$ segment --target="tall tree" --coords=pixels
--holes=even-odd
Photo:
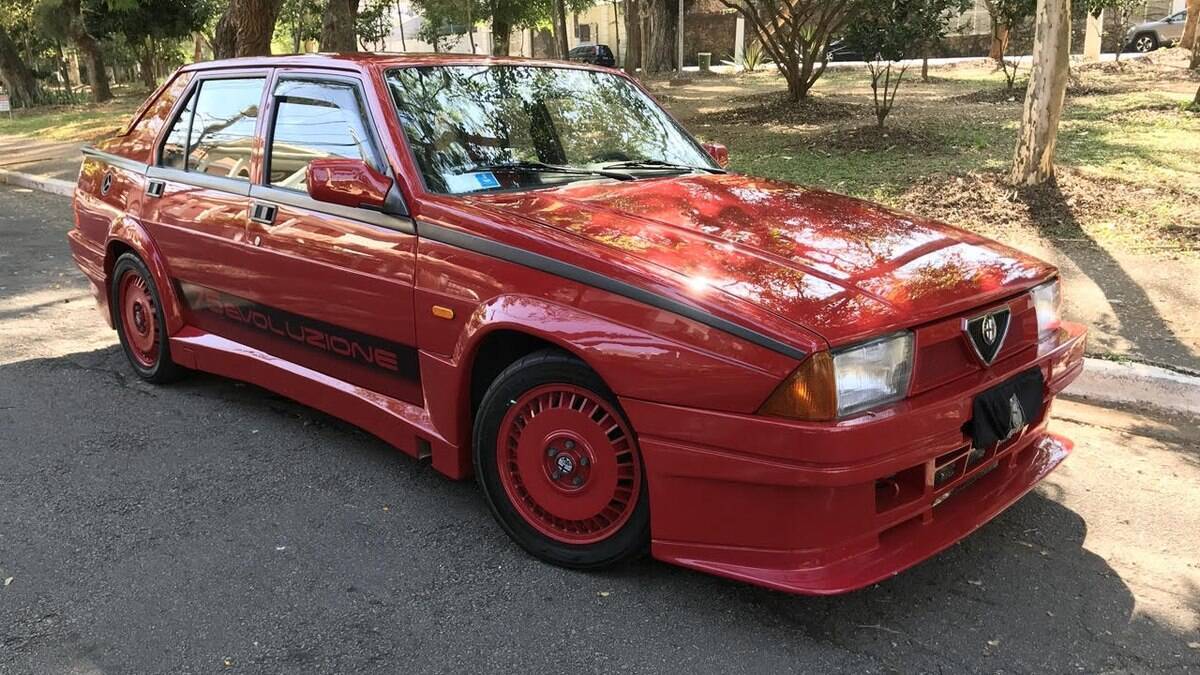
[[[553,4],[554,24],[554,34],[558,51],[558,57],[562,59],[566,59],[569,51],[569,44],[567,32],[567,13],[565,0],[550,0]]]
[[[213,42],[214,55],[217,59],[236,57],[270,55],[274,28],[281,9],[283,0],[230,0],[229,4],[217,24]]]
[[[640,5],[642,0],[625,0],[626,48],[624,66],[625,71],[632,74],[641,66],[641,14]]]
[[[1033,65],[1025,100],[1021,127],[1011,172],[1011,181],[1018,185],[1038,185],[1054,179],[1054,157],[1059,123],[1064,102],[1068,79],[1071,30],[1071,0],[1038,0],[1035,18],[1035,34],[1033,50]]]
[[[1007,52],[1012,32],[1034,14],[1037,0],[986,0],[986,6],[991,22],[991,44],[989,50],[989,57],[998,62],[1002,62]]]
[[[799,101],[807,96],[811,88],[824,72],[827,63],[826,54],[830,40],[850,21],[853,11],[858,7],[858,0],[719,0],[724,5],[739,12],[754,29],[760,41],[787,82],[789,99]]]
[[[37,82],[32,71],[25,62],[17,46],[12,40],[4,25],[0,25],[0,79],[11,96],[13,104],[19,106],[30,106],[36,102],[38,95]]]
[[[322,21],[321,33],[319,38],[321,50],[328,52],[353,52],[358,51],[356,28],[356,19],[358,11],[359,0],[328,0]]]
[[[38,6],[39,22],[49,33],[63,35],[73,43],[83,59],[91,89],[91,95],[94,102],[104,102],[112,98],[105,60],[99,41],[87,24],[80,0],[44,0]],[[96,9],[102,9],[108,6],[104,5]]]
[[[1197,38],[1197,27],[1200,22],[1200,0],[1188,0],[1187,5],[1187,17],[1184,32],[1181,39],[1180,45],[1186,49],[1190,49],[1195,45]]]
[[[639,7],[641,14],[641,66],[646,73],[659,73],[672,70],[675,64],[675,56],[677,17],[677,0],[640,0]]]

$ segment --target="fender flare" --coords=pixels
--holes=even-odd
[[[104,269],[107,288],[111,288],[111,274],[120,248],[129,248],[140,258],[150,271],[160,296],[161,308],[168,336],[175,334],[184,326],[182,305],[168,271],[165,260],[154,241],[139,221],[126,215],[115,219],[110,226],[105,245]],[[110,312],[115,311],[110,306]]]
[[[723,370],[724,374],[741,373],[740,384],[744,387],[752,380],[764,399],[795,364],[779,355],[773,364],[758,364],[710,350],[701,345],[618,321],[571,304],[531,295],[510,294],[497,296],[480,304],[465,322],[450,356],[436,356],[427,351],[422,352],[423,379],[428,374],[428,382],[442,382],[442,386],[426,386],[427,407],[434,425],[449,442],[469,449],[472,424],[471,401],[473,377],[481,347],[489,337],[500,331],[512,331],[539,340],[575,356],[592,368],[617,396],[650,399],[673,392],[675,397],[694,389],[677,382],[665,383],[651,365],[664,359],[646,360],[647,353],[675,352],[677,358],[664,360],[676,365],[682,360],[695,366]],[[703,397],[713,393],[702,389],[695,400],[679,400],[678,404],[705,407]]]

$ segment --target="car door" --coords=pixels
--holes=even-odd
[[[169,274],[182,291],[187,322],[203,329],[225,335],[226,303],[244,296],[253,279],[245,243],[253,155],[260,151],[256,143],[259,112],[269,71],[221,71],[198,75],[180,104],[156,153],[155,163],[147,171],[146,196],[142,211],[142,220],[165,258]]]
[[[251,188],[252,215],[248,228],[255,269],[262,280],[248,296],[268,319],[268,329],[259,330],[257,344],[291,361],[382,394],[417,403],[423,400],[417,363],[415,324],[413,315],[416,237],[412,221],[374,211],[315,201],[307,194],[305,170],[310,159],[333,157],[359,159],[390,176],[365,99],[363,83],[354,77],[316,73],[280,73],[273,85],[269,102],[261,180]]]
[[[1164,41],[1178,42],[1182,37],[1186,24],[1187,10],[1177,13],[1168,18],[1163,24],[1161,31]]]

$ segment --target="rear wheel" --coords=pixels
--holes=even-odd
[[[1133,51],[1140,53],[1145,53],[1153,51],[1157,49],[1159,45],[1158,40],[1156,35],[1152,33],[1143,33],[1136,36],[1132,43]]]
[[[115,263],[111,277],[110,300],[116,329],[123,349],[132,367],[142,379],[156,383],[165,383],[179,378],[185,371],[171,359],[165,324],[162,314],[160,296],[150,273],[141,260],[131,253],[124,253]]]
[[[644,551],[649,541],[649,508],[642,461],[635,436],[614,398],[601,379],[581,361],[559,351],[542,351],[520,359],[502,372],[485,393],[475,422],[474,455],[476,474],[495,516],[512,538],[530,553],[553,564],[576,568],[596,568],[610,565]]]

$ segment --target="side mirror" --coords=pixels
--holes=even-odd
[[[717,143],[703,143],[702,147],[717,163],[723,169],[728,167],[729,163],[729,152],[725,145]]]
[[[306,183],[309,196],[318,201],[352,207],[364,207],[383,210],[393,179],[381,173],[359,159],[337,158],[322,158],[309,161],[306,171]]]

